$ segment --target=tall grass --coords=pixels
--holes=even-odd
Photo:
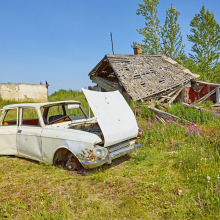
[[[166,213],[160,215],[161,218],[182,219],[186,219],[190,218],[197,219],[218,219],[220,210],[219,196],[220,190],[220,140],[219,136],[220,130],[220,122],[219,117],[215,118],[210,112],[199,112],[195,109],[185,108],[180,104],[176,104],[169,108],[168,112],[198,124],[197,128],[191,125],[180,126],[169,120],[166,125],[161,124],[155,119],[149,118],[149,112],[147,112],[148,121],[142,119],[143,117],[139,118],[139,125],[144,132],[143,145],[147,147],[148,151],[141,149],[133,163],[143,169],[150,164],[154,166],[160,176],[157,181],[162,191],[167,188],[167,184],[162,179],[166,177],[165,173],[174,172],[170,177],[171,187],[169,187],[170,196],[165,191],[163,196],[173,204],[176,204],[176,207],[170,208]],[[178,188],[183,188],[183,196],[177,196]],[[170,171],[163,172],[166,167]],[[163,159],[167,158],[167,164]]]
[[[168,107],[167,112],[175,115],[181,118],[188,120],[188,121],[200,124],[205,123],[218,122],[219,124],[220,120],[220,117],[216,116],[213,115],[213,113],[206,111],[199,111],[196,109],[192,108],[188,108],[184,107],[181,103],[176,103],[178,104],[171,105],[173,106],[169,108]]]

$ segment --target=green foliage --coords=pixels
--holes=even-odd
[[[179,11],[175,9],[175,8],[172,3],[171,6],[166,12],[166,18],[164,26],[162,28],[162,36],[164,48],[163,54],[179,62],[185,59],[186,57],[184,50],[185,45],[183,43],[182,45],[183,40],[182,38],[180,25],[177,22],[180,13]]]
[[[137,30],[139,34],[143,35],[144,39],[142,40],[144,44],[139,44],[134,41],[132,46],[141,45],[143,54],[148,54],[153,55],[164,54],[169,57],[179,62],[180,62],[186,58],[184,51],[185,45],[182,44],[182,36],[180,30],[181,28],[177,22],[180,12],[175,9],[173,5],[166,11],[166,18],[165,23],[162,27],[160,24],[160,21],[157,15],[157,5],[159,4],[159,0],[144,0],[144,4],[139,3],[139,7],[137,10],[137,15],[142,15],[145,19],[145,27]]]
[[[201,103],[198,103],[195,105],[200,106],[201,106],[207,109],[213,109],[213,101],[207,100]]]
[[[129,102],[129,106],[133,109],[138,105],[140,104],[138,102],[133,100],[134,99],[130,99]]]
[[[157,15],[157,5],[159,4],[159,0],[144,0],[144,4],[138,3],[139,7],[139,9],[137,9],[137,15],[140,15],[144,16],[146,22],[145,23],[145,27],[140,29],[137,29],[138,33],[144,36],[143,44],[138,44],[142,46],[142,52],[145,54],[152,54],[150,55],[160,54],[162,50],[160,43],[160,30],[161,28],[159,19]],[[137,42],[133,42],[133,46],[137,45]]]
[[[142,103],[141,106],[141,110],[142,110],[141,114],[143,118],[148,119],[154,118],[153,119],[155,118],[155,114],[151,111],[145,103]]]
[[[188,69],[193,73],[195,73],[200,74],[198,66],[191,58],[187,58],[180,63],[180,64],[184,66],[184,67]]]
[[[72,90],[71,89],[67,90],[60,89],[49,96],[49,101],[51,102],[67,100],[75,100],[80,102],[84,109],[87,113],[88,115],[88,103],[83,92],[82,91]]]
[[[192,52],[195,54],[189,54],[191,59],[195,64],[198,68],[197,73],[201,74],[201,79],[208,81],[220,81],[220,77],[218,76],[220,71],[219,61],[220,53],[220,27],[214,17],[214,14],[209,12],[209,10],[206,10],[204,4],[200,12],[200,13],[195,15],[190,24],[192,34],[187,35],[189,41],[193,43]]]
[[[199,124],[211,122],[215,121],[216,122],[220,122],[220,117],[214,118],[214,117],[213,113],[206,111],[199,111],[196,109],[192,108],[188,108],[184,107],[181,103],[177,103],[177,104],[172,105],[172,107],[167,109],[167,112],[171,114],[175,115],[179,117],[187,120],[191,122],[196,122],[194,123]]]

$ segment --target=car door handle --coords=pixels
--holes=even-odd
[[[22,131],[23,130],[18,130],[17,133],[21,133]]]

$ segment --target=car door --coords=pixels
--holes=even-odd
[[[18,155],[21,156],[41,161],[42,159],[42,150],[41,137],[42,129],[43,129],[41,124],[39,118],[40,113],[37,108],[29,107],[22,107],[20,113],[20,121],[17,133],[17,141]]]
[[[19,110],[16,106],[15,108],[7,109],[2,112],[2,115],[0,125],[0,154],[3,155],[18,155],[16,142],[16,137],[18,126],[18,122]]]

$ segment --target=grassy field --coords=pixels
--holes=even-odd
[[[220,119],[208,113],[200,113],[196,110],[183,108],[180,104],[176,104],[167,111],[193,122],[189,125],[180,125],[168,120],[166,126],[157,121],[146,105],[141,105],[137,118],[138,124],[144,133],[144,137],[138,142],[142,143],[136,155],[132,154],[113,161],[112,165],[106,165],[94,170],[85,170],[81,172],[70,172],[58,167],[43,164],[29,160],[13,157],[0,157],[0,219],[19,219],[220,219],[219,195],[220,183],[220,163],[219,159],[220,142],[219,138],[220,126]],[[81,101],[84,107],[88,108],[84,96],[81,92],[60,90],[50,96],[50,101],[73,99]],[[178,188],[182,188],[182,195],[178,195]],[[130,103],[133,108],[136,103]]]

